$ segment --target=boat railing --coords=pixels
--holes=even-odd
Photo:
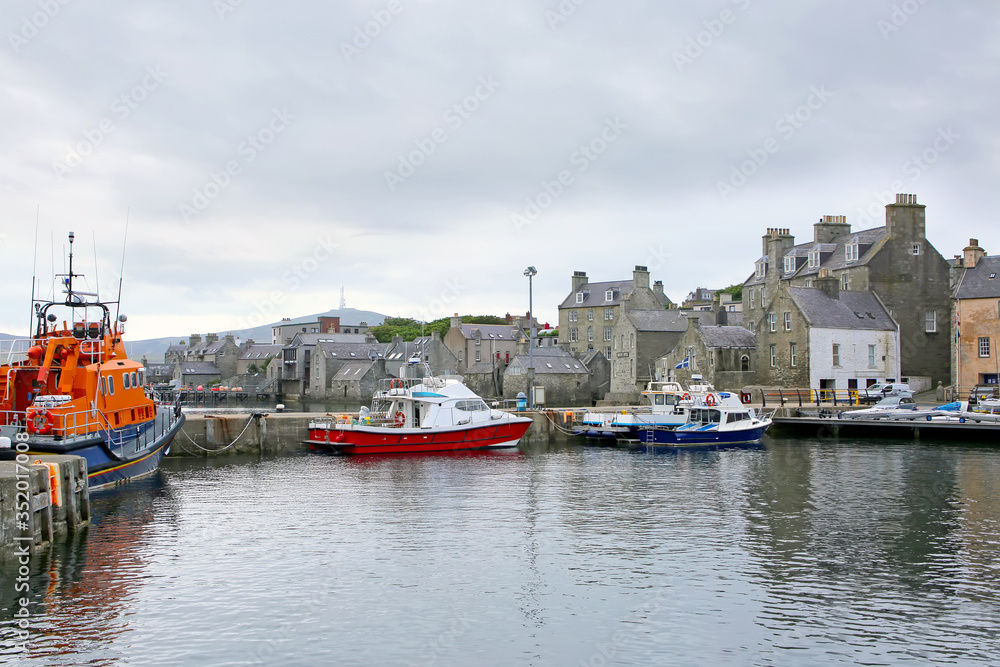
[[[0,340],[0,358],[5,364],[9,365],[27,360],[27,350],[34,345],[34,341],[30,339],[11,339],[9,340]]]
[[[145,443],[166,432],[178,418],[174,406],[161,406],[154,411],[155,417],[152,422],[126,423],[123,418],[125,412],[131,412],[132,407],[107,413],[98,409],[87,409],[64,413],[49,413],[51,422],[47,433],[37,433],[36,436],[45,436],[62,441],[68,441],[91,436],[103,431],[112,449],[122,450],[128,438],[126,429],[134,425],[137,431],[139,443]],[[0,411],[0,425],[5,426],[4,435],[11,435],[27,428],[27,414],[22,411]]]

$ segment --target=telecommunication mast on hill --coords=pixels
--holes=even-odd
[[[344,288],[342,285],[341,289],[340,302],[339,307],[341,310],[345,308],[346,308],[346,304],[344,292]]]

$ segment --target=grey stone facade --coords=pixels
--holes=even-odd
[[[754,274],[743,284],[744,327],[757,332],[780,284],[811,288],[822,269],[839,281],[842,291],[871,291],[879,297],[900,325],[902,376],[926,376],[946,382],[950,375],[951,306],[948,263],[925,237],[925,206],[917,203],[915,195],[900,194],[894,204],[886,205],[886,226],[854,232],[844,216],[826,216],[814,225],[814,239],[798,246],[790,230],[781,228],[768,229],[762,244],[763,255],[756,262]],[[763,354],[768,348],[758,344],[758,353]]]
[[[744,387],[757,384],[757,376],[754,364],[756,356],[756,336],[740,326],[703,324],[700,317],[688,317],[688,327],[674,348],[656,362],[657,377],[662,380],[674,380],[687,387],[692,381],[692,375],[697,374],[720,391],[739,391]]]

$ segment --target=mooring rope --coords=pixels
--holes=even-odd
[[[553,426],[560,432],[566,435],[574,435],[573,429],[567,429],[559,425],[554,418],[551,411],[545,410],[543,413]]]
[[[203,451],[211,453],[216,453],[224,451],[236,444],[236,443],[245,432],[256,415],[257,414],[251,414],[248,418],[247,422],[240,434],[228,445],[219,449],[210,449],[203,447],[196,442],[182,429],[181,431],[185,436],[194,446]]]

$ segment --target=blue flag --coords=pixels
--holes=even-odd
[[[684,360],[679,363],[675,366],[675,370],[676,369],[690,368],[690,357],[685,357]]]

